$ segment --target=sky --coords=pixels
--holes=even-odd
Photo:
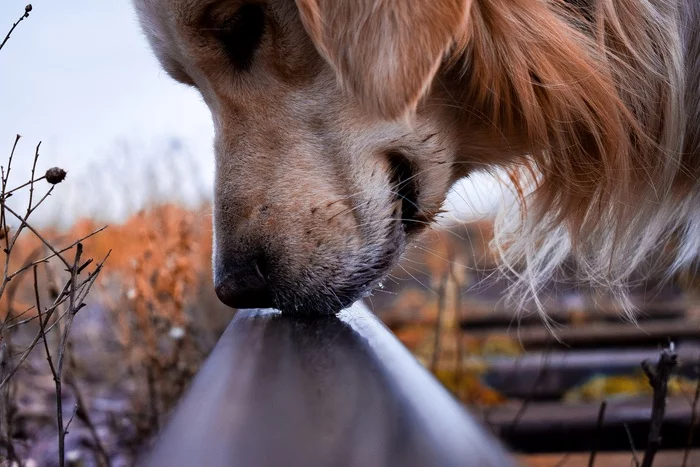
[[[196,206],[211,197],[214,168],[212,146],[213,129],[208,109],[195,90],[174,82],[160,68],[139,28],[131,3],[127,0],[92,1],[64,0],[35,0],[29,17],[18,26],[0,53],[0,161],[10,152],[16,134],[23,135],[15,156],[16,182],[28,171],[36,145],[41,141],[40,169],[58,165],[68,171],[67,181],[57,188],[50,202],[54,208],[37,212],[43,222],[68,225],[82,215],[113,222],[155,201],[177,201]],[[483,215],[494,207],[500,198],[494,183],[485,178],[477,178],[468,182],[450,197],[451,214],[466,218]],[[0,33],[3,37],[24,10],[25,1],[3,0],[0,6]]]

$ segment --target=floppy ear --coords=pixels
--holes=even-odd
[[[403,117],[414,111],[420,99],[426,92],[442,61],[444,55],[459,34],[465,29],[467,10],[471,0],[296,0],[303,24],[319,52],[333,67],[343,87],[368,111],[385,118],[392,119]]]

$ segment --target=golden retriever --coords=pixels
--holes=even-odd
[[[134,0],[141,22],[161,65],[174,79],[197,88],[211,111],[215,128],[216,175],[214,220],[215,242],[213,262],[216,291],[221,300],[233,307],[275,307],[288,312],[328,313],[344,307],[369,293],[397,261],[408,243],[435,219],[452,184],[476,171],[505,170],[520,202],[500,215],[493,244],[505,267],[516,274],[518,296],[537,299],[538,286],[570,258],[575,261],[577,278],[624,298],[633,273],[671,273],[696,263],[700,242],[700,1],[686,0]]]

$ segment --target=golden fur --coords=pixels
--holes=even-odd
[[[515,274],[517,297],[537,299],[539,285],[572,258],[578,279],[625,299],[632,274],[671,273],[695,263],[700,251],[700,10],[696,0],[276,0],[262,2],[231,0],[134,0],[144,28],[161,62],[174,78],[197,87],[212,110],[216,131],[217,181],[215,203],[215,279],[246,288],[227,273],[232,264],[255,260],[266,267],[258,273],[270,288],[271,304],[287,310],[341,308],[367,293],[389,271],[410,238],[436,216],[452,183],[476,171],[505,169],[520,202],[499,215],[494,246],[503,259],[504,268]],[[252,2],[265,16],[264,31],[250,62],[232,65],[243,50],[231,50],[229,21]],[[252,260],[249,251],[263,252]]]

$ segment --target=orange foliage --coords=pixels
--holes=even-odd
[[[146,386],[135,402],[142,407],[145,420],[140,420],[144,431],[157,427],[160,419],[178,398],[203,356],[192,340],[195,329],[204,325],[189,315],[186,309],[196,301],[199,290],[210,282],[211,234],[210,219],[175,205],[164,205],[140,212],[130,218],[123,225],[111,226],[85,243],[86,250],[98,257],[112,251],[105,281],[102,285],[103,299],[113,299],[112,310],[121,310],[113,314],[118,338],[126,354],[133,373],[142,375]],[[85,235],[99,227],[90,221],[83,221],[74,227],[73,235]]]
[[[183,252],[188,251],[192,258],[191,266],[209,268],[211,252],[211,220],[209,216],[198,214],[176,205],[168,204],[141,211],[128,219],[122,225],[110,225],[104,231],[85,242],[85,250],[96,257],[102,257],[110,251],[109,268],[112,272],[132,272],[134,260],[152,254],[154,262],[168,259],[162,256],[168,252],[173,253],[177,250]],[[89,219],[83,219],[75,224],[68,236],[75,237],[85,236],[103,226]],[[165,264],[167,260],[160,263]]]

